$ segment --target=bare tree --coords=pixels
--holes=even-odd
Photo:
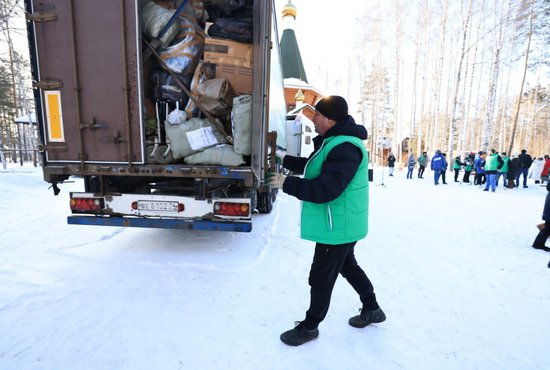
[[[454,90],[450,124],[449,126],[448,151],[449,158],[453,158],[454,147],[456,142],[456,137],[457,129],[456,129],[458,117],[458,112],[457,112],[459,103],[458,98],[459,98],[460,84],[462,80],[463,66],[465,56],[467,51],[466,48],[466,44],[468,37],[469,27],[472,16],[472,0],[468,0],[467,10],[463,24],[462,43],[457,72],[456,80]]]
[[[518,96],[514,119],[513,123],[513,127],[510,141],[509,152],[511,153],[514,146],[515,135],[520,111],[524,86],[528,69],[529,56],[531,44],[533,33],[533,28],[535,3],[533,0],[529,5],[528,3],[529,9],[528,17],[529,23],[529,30],[527,36],[527,45],[525,54],[525,58],[523,72],[523,77],[520,86],[520,90]]]

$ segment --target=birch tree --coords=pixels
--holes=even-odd
[[[448,145],[448,154],[449,158],[453,158],[453,151],[456,140],[456,129],[458,117],[457,113],[459,101],[458,102],[460,88],[460,84],[462,80],[463,64],[466,53],[466,42],[468,38],[468,31],[472,15],[472,0],[468,0],[467,11],[463,23],[462,43],[457,72],[456,80],[454,90],[449,130]]]
[[[523,69],[523,75],[518,96],[513,125],[510,142],[509,151],[511,153],[514,146],[515,137],[518,121],[521,106],[523,91],[524,87],[529,64],[529,56],[531,45],[532,38],[533,34],[533,29],[535,2],[533,1],[528,4],[526,4],[529,10],[528,13],[528,22],[529,26],[527,36],[527,44],[525,53],[525,57]]]

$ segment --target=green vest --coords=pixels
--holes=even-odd
[[[368,234],[368,205],[369,201],[368,188],[368,154],[362,141],[358,138],[350,136],[335,136],[325,139],[321,147],[315,155],[308,160],[304,172],[304,178],[311,179],[319,176],[323,165],[330,151],[336,146],[345,142],[352,143],[361,149],[363,157],[356,174],[340,196],[329,203],[321,203],[303,202],[301,214],[301,237],[304,239],[331,245],[347,243],[360,240]]]
[[[500,171],[500,172],[507,173],[508,171],[508,169],[510,158],[506,156],[502,158],[504,163]]]
[[[486,157],[484,169],[486,172],[489,171],[496,171],[498,166],[498,158],[497,160],[498,155],[497,154],[493,154]]]
[[[456,158],[455,159],[453,163],[453,169],[461,169],[461,164],[458,164],[457,162],[457,158],[460,163],[460,158],[458,157]]]

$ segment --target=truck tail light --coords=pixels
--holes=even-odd
[[[104,208],[104,202],[103,198],[95,198],[83,197],[85,198],[77,197],[71,197],[70,202],[70,207],[71,211],[81,213],[96,213],[100,211]]]
[[[222,202],[221,202],[214,202],[214,214],[222,216],[235,216],[248,217],[250,213],[250,205],[247,203]]]

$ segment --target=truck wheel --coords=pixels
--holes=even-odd
[[[262,191],[258,191],[257,208],[258,212],[261,214],[268,214],[272,211],[273,205],[273,203],[276,197],[276,189],[271,189],[273,190]]]

